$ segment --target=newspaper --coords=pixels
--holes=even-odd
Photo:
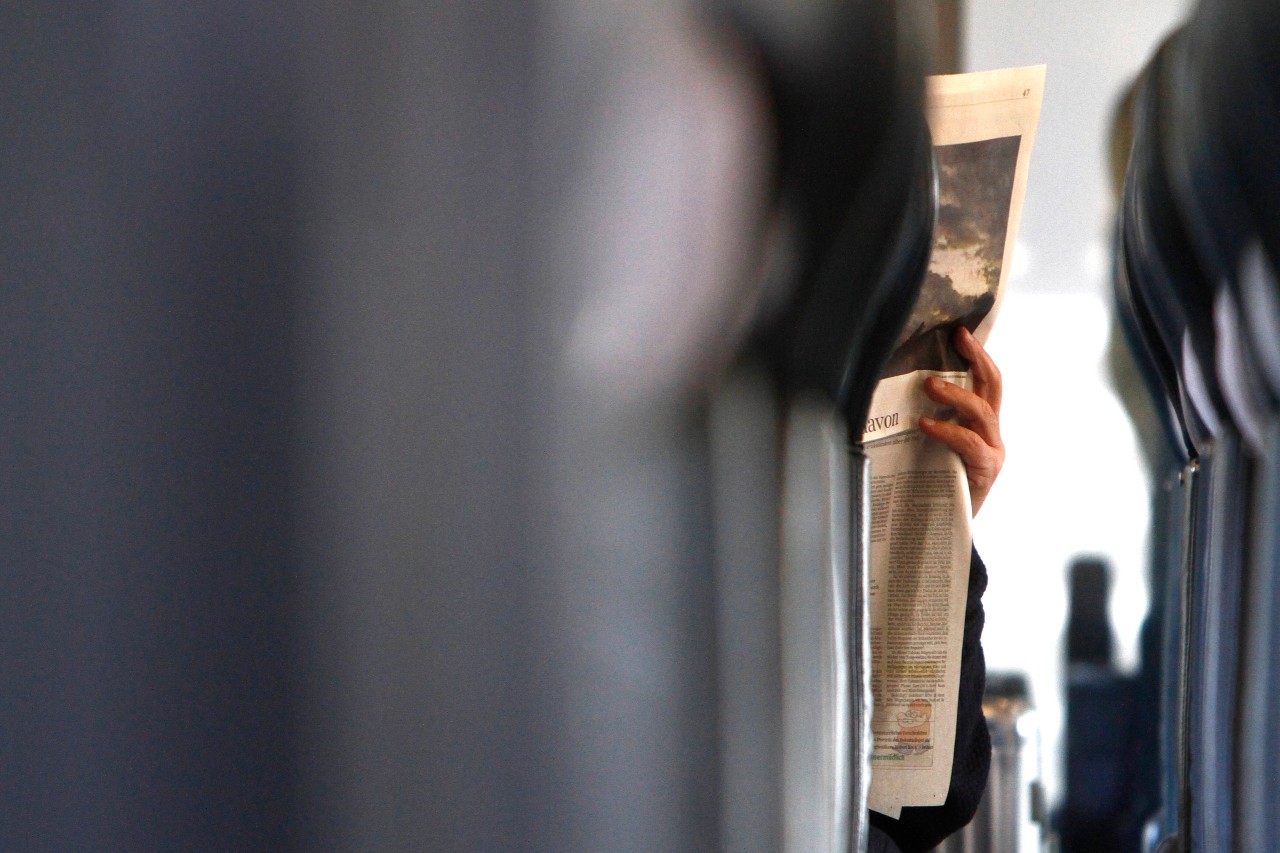
[[[923,394],[924,380],[931,375],[972,388],[966,363],[951,347],[956,327],[966,325],[984,344],[998,312],[1017,231],[1030,156],[1043,93],[1045,66],[927,78],[926,113],[933,139],[938,179],[939,209],[933,249],[923,289],[874,394],[863,438],[871,466],[871,550],[869,597],[874,708],[870,808],[897,818],[903,806],[942,805],[948,793],[954,751],[956,708],[971,545],[971,506],[963,463],[952,451],[922,435],[916,423],[921,415],[942,419],[953,415]]]

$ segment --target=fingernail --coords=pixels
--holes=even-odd
[[[918,423],[922,426],[927,426],[931,425],[935,423],[934,419],[926,416],[920,416],[918,419]]]

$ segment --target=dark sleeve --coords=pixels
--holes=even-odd
[[[985,619],[981,598],[987,584],[986,569],[975,549],[971,557],[960,674],[955,749],[949,792],[944,805],[928,807],[904,807],[898,821],[876,812],[871,812],[871,823],[888,834],[904,853],[932,850],[943,839],[968,824],[975,814],[986,786],[991,756],[990,740],[982,710],[982,699],[985,686],[985,662],[980,641]]]

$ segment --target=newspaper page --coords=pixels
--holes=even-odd
[[[927,78],[926,113],[932,135],[938,180],[939,208],[933,248],[923,289],[877,387],[863,437],[871,468],[871,558],[869,579],[874,712],[870,808],[897,818],[903,806],[942,805],[948,793],[954,750],[957,698],[971,546],[971,506],[963,464],[952,451],[924,437],[916,423],[921,415],[942,419],[954,416],[924,395],[923,382],[931,375],[972,388],[966,362],[951,346],[956,327],[966,325],[984,345],[1000,304],[1017,231],[1030,156],[1043,93],[1045,66]]]

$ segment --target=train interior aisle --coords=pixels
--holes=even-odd
[[[1280,851],[1280,252],[1280,19],[1269,0],[1062,0],[686,0],[329,4],[65,2],[0,10],[0,531],[0,851],[262,850],[817,853],[1212,853]],[[1045,64],[1048,71],[1020,222],[988,351],[1003,373],[1005,469],[974,522],[966,606],[951,625],[958,675],[933,659],[894,660],[872,627],[875,447],[863,438],[878,384],[918,304],[948,213],[926,76]],[[896,719],[895,761],[951,769],[944,790],[878,800],[875,720]],[[957,687],[951,736],[928,700],[899,696],[902,715],[875,717],[888,673]]]

